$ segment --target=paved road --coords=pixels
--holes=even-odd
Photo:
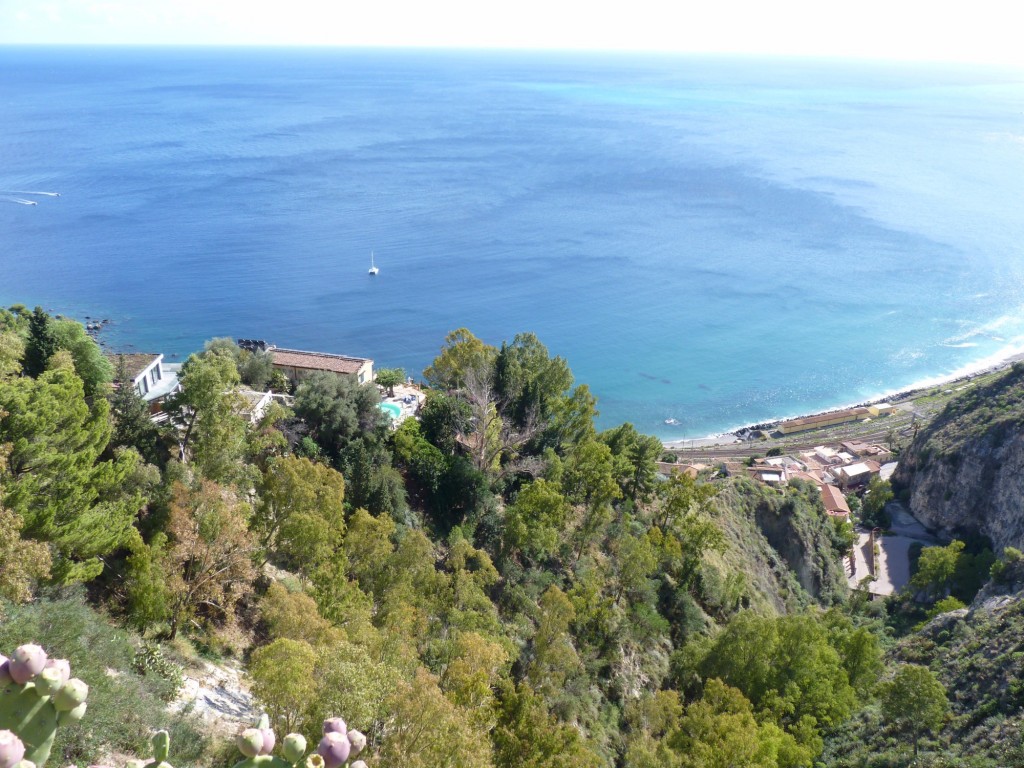
[[[890,516],[892,523],[889,533],[876,537],[878,550],[876,579],[871,583],[869,590],[872,594],[889,595],[902,590],[910,582],[910,549],[916,544],[931,546],[941,543],[898,502],[892,502],[886,506],[886,511]],[[855,569],[851,574],[848,560],[846,564],[848,583],[855,588],[864,577],[869,574],[870,544],[870,533],[863,532],[858,534],[858,540],[854,547]]]

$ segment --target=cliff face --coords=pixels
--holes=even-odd
[[[1024,365],[1017,364],[1004,376],[988,385],[976,387],[950,402],[936,420],[920,432],[901,461],[893,484],[908,491],[910,508],[915,517],[928,527],[950,534],[981,534],[988,537],[998,549],[1007,546],[1024,547]]]

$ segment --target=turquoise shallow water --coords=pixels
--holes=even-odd
[[[286,346],[360,355],[418,374],[436,353],[447,331],[464,325],[492,344],[531,329],[597,393],[604,427],[628,420],[666,439],[700,436],[744,424],[845,404],[1008,355],[1024,346],[1024,220],[1018,212],[1024,168],[1024,76],[991,70],[706,58],[361,51],[6,48],[0,56],[0,298],[110,319],[109,344],[184,356],[214,335],[261,338]],[[371,248],[381,273],[367,276]]]

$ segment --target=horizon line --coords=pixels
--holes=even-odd
[[[1024,63],[958,59],[919,58],[818,53],[797,53],[765,51],[702,50],[698,51],[658,48],[608,48],[533,46],[492,46],[421,44],[294,43],[242,42],[132,42],[0,41],[0,48],[162,49],[307,50],[467,53],[486,54],[533,54],[643,56],[681,58],[707,58],[794,61],[840,62],[874,64],[927,65],[1024,71]]]

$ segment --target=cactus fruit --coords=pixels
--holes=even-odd
[[[259,754],[264,756],[271,754],[276,744],[276,737],[273,730],[268,727],[259,729],[262,736],[262,747]]]
[[[281,744],[284,759],[270,755],[276,743],[275,734],[269,726],[269,718],[264,714],[256,727],[245,730],[237,739],[237,746],[245,757],[232,768],[340,768],[345,765],[349,757],[353,757],[366,746],[366,737],[357,731],[348,731],[345,722],[339,718],[327,719],[323,725],[324,736],[317,748],[312,754],[305,756],[307,745],[306,739],[301,734],[291,733],[284,737]]]
[[[173,768],[167,761],[170,749],[170,738],[169,733],[165,730],[161,730],[154,733],[150,740],[154,756],[152,760],[142,762],[141,768]],[[134,764],[142,761],[129,761],[127,768],[137,768]]]
[[[351,764],[350,768],[368,768],[367,764],[363,760],[358,760]]]
[[[254,728],[245,729],[237,738],[236,745],[245,758],[235,764],[234,768],[292,768],[293,764],[301,760],[305,750],[305,740],[297,734],[291,734],[285,738],[284,744],[286,755],[295,755],[293,760],[290,756],[287,761],[270,755],[276,744],[276,736],[269,725],[269,718],[264,714]]]
[[[262,752],[264,741],[262,733],[260,729],[250,728],[242,732],[236,739],[236,746],[243,755],[250,758],[255,757]]]
[[[60,675],[60,687],[67,683],[71,676],[70,669],[70,665],[68,661],[64,659],[48,659],[44,666],[44,672],[48,669],[56,669]]]
[[[36,644],[25,644],[16,649],[9,659],[0,656],[0,730],[8,729],[16,735],[24,748],[24,756],[18,768],[27,768],[26,763],[43,766],[49,756],[56,730],[59,725],[78,720],[85,714],[88,686],[80,680],[72,679],[69,663],[65,660],[49,660],[44,650]]]
[[[346,735],[338,731],[329,731],[324,735],[316,750],[323,758],[327,768],[340,768],[348,759],[351,749],[350,743]]]
[[[53,697],[53,705],[57,710],[62,712],[74,710],[85,702],[88,694],[88,686],[82,681],[76,678],[72,678],[55,693]]]
[[[0,731],[0,768],[12,768],[23,760],[25,753],[25,749],[24,745],[18,737],[12,732],[8,730]]]
[[[21,686],[29,682],[42,671],[47,660],[47,656],[45,652],[40,646],[32,644],[24,644],[15,650],[8,662],[8,668],[9,674],[13,681]]]
[[[307,745],[306,739],[300,734],[293,733],[288,735],[283,739],[282,749],[285,759],[292,764],[296,764],[301,761],[306,751]]]
[[[351,757],[356,757],[366,746],[366,736],[359,731],[352,729],[347,732],[347,737],[351,746]]]
[[[324,735],[331,732],[337,732],[343,735],[347,734],[347,725],[343,719],[337,717],[325,720],[323,724],[323,729],[322,731]]]

